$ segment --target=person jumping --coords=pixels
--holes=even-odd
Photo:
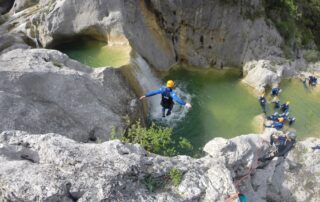
[[[180,105],[185,106],[188,108],[191,108],[191,104],[186,102],[179,98],[173,90],[174,86],[175,85],[173,80],[168,80],[165,88],[164,86],[157,90],[151,91],[144,95],[140,97],[140,100],[144,99],[146,97],[155,96],[153,95],[161,94],[162,96],[161,103],[160,103],[162,107],[162,117],[169,116],[173,107],[174,103],[173,101],[175,101],[180,104]],[[167,113],[165,113],[165,112],[167,108]]]

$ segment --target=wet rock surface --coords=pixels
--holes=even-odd
[[[27,50],[17,49],[0,55],[0,115],[1,119],[0,124],[0,130],[21,130],[28,131],[32,133],[43,133],[54,132],[62,134],[78,141],[87,142],[89,138],[105,140],[109,139],[112,128],[121,130],[126,127],[124,117],[128,116],[132,121],[142,117],[142,113],[139,109],[139,102],[134,101],[136,98],[135,94],[122,74],[120,69],[104,68],[92,69],[76,61],[69,59],[66,55],[54,50],[36,49]]]

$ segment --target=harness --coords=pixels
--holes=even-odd
[[[172,108],[174,103],[172,98],[170,94],[171,92],[171,90],[167,88],[166,88],[164,92],[160,95],[162,95],[161,104],[160,102],[161,106],[163,106],[165,108]]]

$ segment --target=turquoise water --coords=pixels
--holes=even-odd
[[[261,113],[260,107],[256,97],[250,93],[250,89],[241,83],[241,71],[196,71],[176,70],[169,73],[164,80],[173,79],[178,86],[184,86],[184,91],[186,91],[192,95],[192,109],[188,112],[187,116],[180,120],[174,128],[174,132],[175,136],[181,136],[185,137],[190,141],[196,149],[203,146],[209,141],[215,137],[221,137],[230,138],[241,134],[245,134],[258,131],[253,122],[254,117]]]
[[[253,89],[244,85],[241,81],[241,72],[231,70],[227,71],[211,70],[213,71],[188,71],[182,69],[172,71],[163,80],[172,79],[179,85],[185,86],[184,90],[192,95],[192,103],[193,107],[183,119],[178,122],[174,129],[174,136],[184,136],[190,141],[196,149],[203,146],[209,141],[215,137],[231,138],[241,134],[258,133],[261,131],[261,121],[257,121],[256,116],[262,113],[257,96],[251,93]],[[313,90],[306,88],[299,79],[286,80],[281,83],[282,92],[280,95],[280,102],[290,101],[290,115],[296,117],[297,121],[290,128],[286,126],[285,130],[296,130],[299,139],[312,136],[316,137],[320,137],[320,95],[319,90]],[[267,99],[269,103],[267,112],[268,116],[274,112],[271,102],[272,99],[268,94]]]
[[[296,130],[299,138],[302,139],[306,137],[320,137],[320,95],[319,86],[314,89],[305,86],[300,80],[294,79],[289,79],[291,80],[286,80],[281,83],[282,92],[280,95],[281,102],[290,101],[290,115],[297,117],[296,124],[292,125],[291,130]]]
[[[102,67],[106,66],[119,67],[128,64],[130,60],[130,54],[131,48],[128,46],[109,46],[104,42],[100,42],[92,39],[82,38],[84,39],[74,41],[72,42],[63,44],[54,48],[67,54],[71,58],[77,60],[82,63],[92,67]]]
[[[175,137],[183,136],[191,142],[195,150],[202,147],[209,141],[215,137],[231,138],[241,134],[258,133],[261,131],[261,120],[255,118],[261,113],[257,96],[252,93],[253,89],[244,85],[241,81],[242,75],[240,71],[230,70],[191,70],[180,69],[170,71],[168,75],[162,80],[164,82],[169,79],[173,79],[179,88],[184,92],[188,92],[192,98],[191,103],[193,107],[184,117],[176,116],[174,113],[171,118],[175,123],[173,124],[167,121],[165,125],[173,127]],[[297,121],[289,130],[296,130],[299,138],[302,139],[306,137],[320,137],[320,87],[313,89],[307,88],[299,79],[285,80],[281,84],[282,92],[280,96],[281,103],[289,100],[291,104],[290,109],[290,115],[296,117]],[[108,66],[120,66],[128,63],[130,58],[129,53],[131,48],[125,47],[109,47],[104,43],[91,40],[73,42],[59,46],[57,49],[69,55],[70,57],[93,67]],[[271,97],[268,95],[268,116],[274,112],[271,102]],[[173,108],[178,109],[177,103]]]

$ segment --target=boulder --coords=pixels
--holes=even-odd
[[[243,69],[245,76],[243,80],[245,83],[253,87],[258,91],[260,92],[264,92],[264,91],[267,86],[271,87],[279,85],[280,82],[283,69],[281,66],[273,64],[268,60],[261,60],[257,61],[247,62]]]
[[[208,154],[202,158],[196,159],[186,156],[165,157],[146,152],[140,145],[126,144],[122,143],[118,140],[108,141],[100,144],[88,143],[80,143],[55,133],[41,134],[32,134],[21,131],[5,131],[0,134],[0,193],[0,200],[11,201],[27,200],[50,201],[114,201],[222,201],[238,191],[244,194],[249,201],[309,201],[316,202],[319,198],[319,151],[311,148],[320,143],[320,139],[313,138],[297,143],[295,148],[283,157],[278,157],[262,163],[259,159],[264,156],[270,151],[269,136],[275,133],[283,133],[269,128],[261,135],[255,134],[238,136],[229,140],[218,138],[212,140],[204,147]],[[173,185],[169,174],[172,169],[178,169],[182,174],[181,183],[176,186]]]
[[[79,143],[57,134],[31,134],[20,131],[7,131],[0,134],[0,182],[0,200],[13,201],[23,200],[28,201],[99,201],[103,200],[110,201],[214,201],[220,201],[225,198],[228,190],[234,191],[231,185],[231,179],[227,169],[221,167],[210,158],[194,159],[184,156],[179,156],[170,158],[149,154],[138,145],[124,144],[117,140],[105,142],[101,144],[86,143],[86,144]],[[183,174],[180,185],[176,187],[172,185],[168,174],[172,168],[180,170]],[[150,188],[157,188],[155,192],[150,191]]]
[[[11,8],[10,12],[16,13],[21,11],[27,8],[37,4],[40,1],[38,0],[14,0],[14,3],[12,9]]]
[[[128,116],[128,120],[136,120],[139,118],[143,119],[142,107],[136,100],[135,94],[122,74],[120,69],[108,68],[104,68],[92,69],[76,61],[69,59],[67,55],[54,50],[38,49],[33,49],[27,50],[17,49],[0,55],[0,131],[7,130],[22,130],[34,133],[45,133],[54,132],[59,133],[75,140],[84,142],[97,139],[104,140],[109,140],[111,132],[113,128],[121,132],[126,126],[127,121],[124,117]]]

